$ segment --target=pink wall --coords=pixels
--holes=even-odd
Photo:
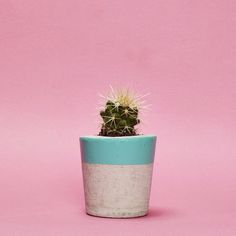
[[[217,0],[188,1],[180,0],[121,0],[117,1],[47,0],[34,1],[26,0],[0,0],[0,199],[0,235],[45,235],[123,235],[125,229],[128,235],[138,234],[166,235],[235,235],[236,229],[236,165],[235,140],[236,114],[235,110],[236,44],[236,2],[232,0],[223,1]],[[114,87],[127,86],[143,93],[151,92],[147,102],[152,104],[152,109],[143,120],[142,133],[155,133],[158,137],[157,151],[151,203],[151,214],[146,218],[125,221],[94,218],[84,215],[78,136],[88,134],[94,134],[98,132],[95,113],[98,105],[98,92],[105,93],[109,88],[110,83]]]

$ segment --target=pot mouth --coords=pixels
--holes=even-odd
[[[148,134],[150,135],[141,135],[125,136],[107,136],[91,135],[81,136],[80,139],[84,139],[84,140],[88,139],[92,140],[90,139],[96,140],[107,139],[105,140],[111,139],[109,140],[114,139],[112,140],[117,139],[141,139],[152,138],[156,138],[156,135]]]

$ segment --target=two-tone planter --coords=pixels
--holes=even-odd
[[[113,137],[93,136],[85,136],[80,138],[83,176],[86,210],[87,214],[97,216],[119,218],[128,218],[142,216],[146,215],[148,213],[151,185],[153,165],[155,152],[156,136],[150,135],[138,135],[136,136]]]

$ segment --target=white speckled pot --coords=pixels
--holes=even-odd
[[[83,175],[86,211],[90,215],[103,217],[122,218],[128,218],[142,216],[146,215],[148,213],[151,183],[154,157],[155,149],[156,137],[152,136],[140,135],[141,136],[118,137],[87,136],[80,138]]]

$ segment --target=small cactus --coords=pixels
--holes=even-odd
[[[106,103],[105,108],[99,113],[102,118],[102,125],[101,130],[99,134],[101,136],[130,136],[137,135],[135,126],[141,122],[138,117],[139,111],[137,102],[137,98],[131,96],[128,90],[123,90],[116,93],[112,90],[112,96],[107,98],[108,99]]]

